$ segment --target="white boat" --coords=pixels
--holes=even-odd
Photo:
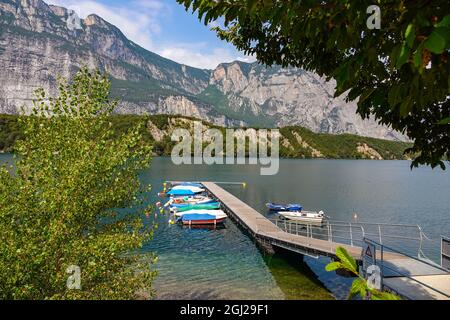
[[[200,214],[203,215],[205,214],[215,216],[217,220],[218,219],[222,219],[227,217],[227,216],[223,210],[197,210],[193,209],[195,210],[190,210],[182,212],[176,212],[173,214],[177,217],[181,217],[184,215]]]
[[[173,190],[188,190],[193,192],[194,193],[200,193],[205,191],[206,190],[197,186],[183,185],[179,185],[174,187],[170,189]]]
[[[308,223],[322,224],[327,217],[325,215],[323,211],[316,212],[312,211],[305,211],[301,210],[303,211],[282,211],[278,212],[279,215],[286,219],[298,221]]]
[[[190,226],[195,225],[213,225],[222,224],[228,216],[221,210],[191,210],[185,212],[177,217],[176,221],[181,224]]]
[[[185,196],[183,197],[174,197],[172,198],[164,204],[164,207],[168,207],[174,204],[204,204],[208,203],[215,202],[215,200],[209,197],[205,196]]]

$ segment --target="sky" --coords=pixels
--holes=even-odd
[[[116,26],[131,40],[144,48],[176,62],[203,69],[213,69],[221,63],[239,60],[249,62],[256,61],[253,57],[246,56],[237,50],[230,44],[217,38],[216,33],[210,30],[211,26],[206,26],[198,20],[197,15],[185,11],[184,6],[180,5],[174,0],[43,0],[47,3],[65,7],[74,10],[82,18],[94,13]]]

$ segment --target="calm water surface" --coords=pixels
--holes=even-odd
[[[259,166],[196,165],[190,166],[174,166],[169,158],[154,158],[150,169],[142,173],[141,178],[144,183],[151,183],[155,189],[149,201],[153,203],[162,200],[155,195],[160,191],[164,180],[244,181],[248,184],[245,189],[239,186],[223,186],[229,191],[263,214],[267,214],[264,204],[269,201],[284,202],[300,202],[306,209],[323,210],[335,220],[352,221],[354,213],[357,212],[359,221],[410,224],[420,224],[428,236],[438,240],[440,235],[450,235],[450,174],[445,171],[424,167],[411,171],[408,161],[317,160],[281,160],[279,173],[275,176],[259,176]],[[153,240],[145,245],[144,250],[153,251],[158,255],[158,277],[154,284],[158,299],[311,299],[344,298],[352,281],[324,271],[324,266],[330,261],[325,258],[316,259],[305,257],[303,262],[298,256],[286,253],[273,256],[265,256],[256,247],[252,240],[244,234],[231,221],[227,221],[224,228],[215,230],[185,228],[168,224],[168,216],[156,213],[145,221],[149,224],[157,221],[158,227]],[[0,155],[0,162],[10,160],[11,155]],[[430,255],[436,256],[437,248]]]

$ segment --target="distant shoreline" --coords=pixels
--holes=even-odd
[[[411,160],[409,156],[404,155],[404,151],[413,145],[407,142],[386,140],[349,134],[338,134],[316,133],[308,129],[298,126],[289,126],[276,129],[280,131],[280,148],[279,156],[283,159],[357,159],[380,160]],[[155,156],[170,156],[172,149],[176,143],[171,141],[171,136],[174,130],[180,128],[191,130],[194,122],[201,121],[205,128],[215,128],[222,131],[226,129],[194,118],[175,115],[112,115],[111,120],[114,132],[112,138],[124,133],[129,129],[139,124],[143,124],[141,132],[143,143],[152,144]],[[10,115],[0,114],[0,153],[12,153],[15,141],[24,137],[18,125],[18,115]],[[252,128],[239,128],[244,130]]]

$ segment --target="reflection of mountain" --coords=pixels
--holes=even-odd
[[[315,274],[303,260],[301,255],[280,249],[281,251],[272,256],[266,255],[264,258],[277,284],[284,294],[286,299],[291,300],[319,300],[334,299],[331,294],[318,279]]]
[[[120,98],[119,113],[145,114],[177,114],[196,117],[221,125],[277,126],[300,125],[317,132],[338,133],[346,132],[369,136],[395,139],[402,136],[378,125],[373,121],[362,121],[355,113],[356,105],[345,103],[343,98],[333,98],[334,84],[326,81],[315,74],[298,69],[265,68],[255,63],[251,64],[240,62],[219,65],[215,70],[203,70],[176,63],[144,49],[127,39],[119,29],[96,15],[91,15],[80,21],[81,29],[68,28],[67,21],[70,13],[65,8],[49,5],[40,0],[0,0],[0,63],[2,70],[0,77],[0,113],[16,113],[22,105],[31,106],[32,92],[40,86],[54,94],[57,75],[68,77],[84,64],[92,68],[99,68],[111,74],[113,85],[113,95]]]

